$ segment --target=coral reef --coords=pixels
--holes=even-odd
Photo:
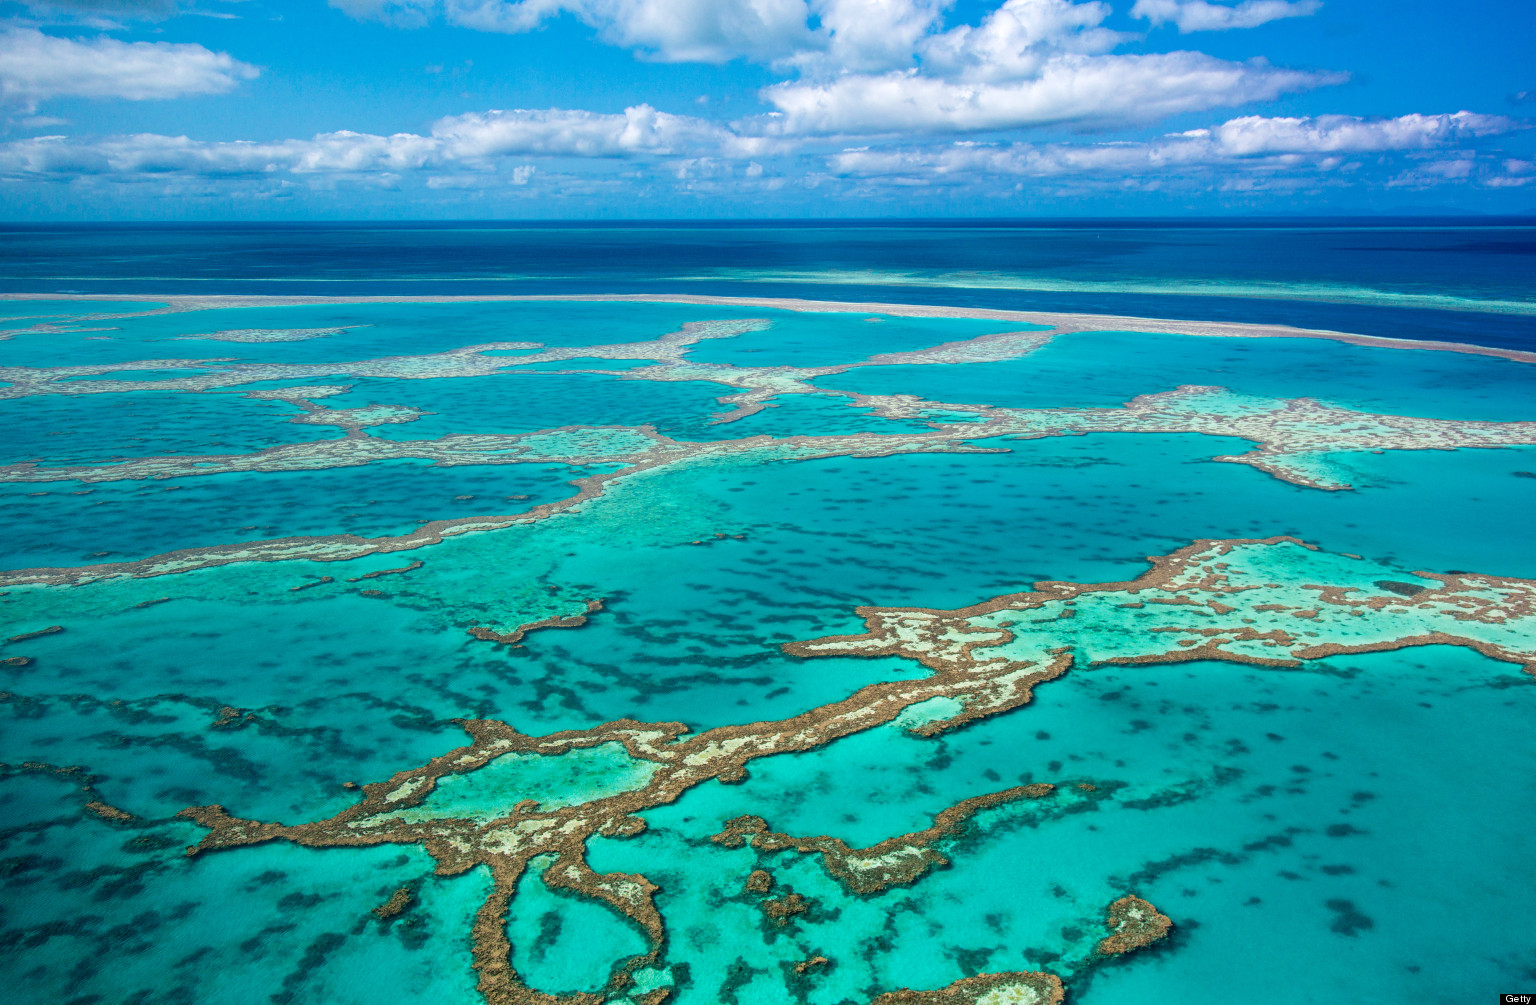
[[[586,863],[586,845],[591,836],[628,837],[644,831],[643,811],[670,803],[703,781],[736,779],[755,758],[808,750],[895,721],[905,709],[934,698],[949,698],[954,708],[909,730],[929,737],[1028,703],[1036,686],[1079,666],[1205,659],[1281,667],[1335,654],[1437,644],[1461,645],[1531,669],[1536,659],[1536,582],[1462,573],[1413,573],[1426,584],[1407,597],[1390,569],[1363,559],[1324,553],[1289,537],[1198,542],[1154,559],[1150,571],[1129,582],[1082,585],[1050,581],[958,611],[862,607],[866,633],[785,644],[795,656],[897,655],[917,660],[932,672],[927,677],[870,684],[841,700],[786,719],[718,727],[690,737],[682,724],[623,720],[534,738],[496,720],[462,721],[473,742],[388,779],[361,786],[361,801],[329,819],[294,825],[239,819],[217,805],[188,808],[181,815],[209,829],[190,856],[279,840],[316,848],[418,843],[446,876],[486,865],[495,883],[474,924],[474,956],[481,991],[489,1002],[557,1001],[528,988],[511,966],[505,918],[519,878],[540,855],[552,859],[541,875],[545,885],[597,900],[633,923],[649,940],[649,951],[615,964],[606,993],[564,998],[568,1002],[595,1003],[624,994],[635,971],[658,961],[666,932],[654,902],[655,885],[642,875],[594,872]],[[723,846],[820,853],[828,871],[854,893],[871,894],[913,880],[944,858],[932,847],[985,808],[1050,797],[1056,788],[1039,782],[965,800],[937,815],[931,827],[860,850],[828,836],[797,838],[771,831],[760,817],[730,820],[713,840]],[[433,792],[449,776],[469,776],[505,755],[556,755],[605,744],[619,744],[631,761],[652,766],[631,788],[561,805],[553,792],[507,798],[504,808],[483,818],[434,810]],[[881,1002],[1055,1001],[1061,985],[1054,976],[1011,974],[971,978],[936,992],[894,991]],[[1166,932],[1166,919],[1140,899],[1126,898],[1111,908],[1109,952],[1124,952]],[[788,891],[763,905],[770,918],[781,923],[808,908],[803,896]],[[772,882],[754,871],[747,889],[766,894]]]
[[[1065,989],[1060,979],[1049,973],[1024,971],[992,974],[981,974],[959,980],[941,989],[926,991],[903,989],[882,994],[873,1000],[869,1005],[1061,1005],[1065,997]]]
[[[1157,910],[1150,902],[1132,894],[1114,901],[1109,907],[1105,926],[1111,934],[1097,944],[1095,952],[1102,956],[1120,955],[1145,947],[1166,937],[1172,926],[1172,920]]]
[[[863,895],[878,893],[891,886],[913,882],[933,867],[946,865],[949,859],[931,847],[941,839],[954,835],[972,816],[983,810],[1015,801],[1041,799],[1054,793],[1056,787],[1046,782],[1020,786],[964,800],[938,814],[929,829],[894,837],[864,849],[852,849],[841,839],[828,836],[797,837],[772,831],[761,817],[747,815],[733,819],[710,840],[732,849],[747,844],[759,851],[770,852],[791,849],[803,853],[820,853],[826,871],[852,893]],[[759,870],[751,875],[767,878],[768,874]]]

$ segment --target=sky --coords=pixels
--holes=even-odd
[[[735,0],[0,0],[0,221],[1016,217],[1536,212],[1536,9],[1526,0]]]

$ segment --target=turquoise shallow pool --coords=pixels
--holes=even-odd
[[[1536,970],[1524,900],[1536,880],[1536,746],[1527,727],[1536,701],[1536,365],[1517,359],[1290,338],[1227,338],[1125,331],[1063,333],[1020,321],[811,312],[733,305],[586,303],[362,303],[139,313],[132,303],[10,303],[7,324],[50,323],[0,342],[1,504],[10,543],[0,570],[0,967],[15,1002],[301,1002],[603,1000],[618,1002],[863,1004],[897,988],[937,989],[978,974],[1048,974],[1074,1003],[1442,1001],[1514,990]],[[1140,896],[1173,921],[1167,937],[1119,957],[1097,953],[1111,902]],[[841,840],[852,874],[815,849],[716,839],[743,816],[796,841]],[[1283,403],[1206,395],[1147,421],[1124,404],[1193,383]],[[949,343],[994,347],[1008,333],[1038,335],[972,360],[924,351]],[[1260,445],[1295,468],[1226,462]],[[1348,489],[1308,478],[1309,463],[1347,474]],[[926,855],[916,875],[867,881]]]

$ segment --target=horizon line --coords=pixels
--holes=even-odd
[[[1485,226],[1536,225],[1536,211],[1515,213],[1435,212],[1284,214],[1097,215],[1075,216],[969,216],[769,217],[501,218],[392,218],[148,220],[0,220],[0,229],[29,229],[71,227],[125,228],[146,227],[300,226],[493,226],[534,227],[692,226],[698,227],[754,225],[847,226],[1018,226],[1029,227],[1119,224],[1171,225],[1184,224],[1285,227],[1356,222],[1377,224],[1449,222]]]

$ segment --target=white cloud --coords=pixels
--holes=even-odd
[[[737,58],[796,67],[814,72],[875,71],[909,66],[941,25],[942,14],[954,0],[329,0],[350,15],[411,27],[422,26],[435,18],[476,30],[515,33],[532,30],[551,18],[567,12],[596,29],[603,40],[667,62],[723,62]],[[999,28],[1015,17],[1040,32],[1053,18],[1102,20],[1109,8],[1101,3],[1074,4],[1069,0],[1011,0],[987,19],[1001,18]]]
[[[765,119],[740,121],[738,131],[786,136],[1001,130],[1060,123],[1090,126],[1152,121],[1173,114],[1272,99],[1283,93],[1343,81],[1344,75],[1285,70],[1260,61],[1237,63],[1194,52],[1115,55],[1112,50],[1133,36],[1103,27],[1112,7],[1101,0],[1004,0],[976,23],[944,28],[944,15],[954,0],[330,0],[353,15],[420,24],[439,17],[455,24],[489,31],[526,32],[559,13],[571,14],[597,29],[600,38],[660,60],[718,62],[742,57],[800,75],[763,89],[760,96],[778,111]],[[1236,7],[1214,8],[1235,24],[1307,4],[1311,0],[1246,0]],[[1215,16],[1176,6],[1164,12],[1189,19]]]
[[[105,36],[82,41],[47,35],[30,28],[0,29],[0,105],[18,105],[31,112],[41,100],[59,96],[139,100],[160,99],[192,94],[224,93],[259,74],[257,68],[195,44],[152,42],[125,42]]]
[[[1391,118],[1370,119],[1343,115],[1329,115],[1306,118],[1267,118],[1251,115],[1230,120],[1210,132],[1219,150],[1230,156],[1250,156],[1260,154],[1307,152],[1357,152],[1423,149],[1457,140],[1501,133],[1517,128],[1517,123],[1505,117],[1461,111],[1453,114],[1426,115],[1412,114]],[[1201,136],[1200,131],[1184,135]]]
[[[660,112],[645,104],[628,108],[621,114],[603,114],[567,109],[496,111],[444,118],[434,125],[431,137],[445,156],[459,161],[510,155],[550,154],[589,157],[690,153],[704,148],[745,155],[763,149],[766,141],[742,137],[706,120]]]
[[[830,158],[830,169],[840,176],[973,179],[986,176],[1058,177],[1091,175],[1134,178],[1220,168],[1223,173],[1250,171],[1270,175],[1307,170],[1331,171],[1345,167],[1344,154],[1413,153],[1523,128],[1523,124],[1509,118],[1464,112],[1436,115],[1411,114],[1393,118],[1370,119],[1338,115],[1309,118],[1238,117],[1216,127],[1165,136],[1150,142],[1110,142],[1090,144],[985,144],[964,142],[929,148],[845,151]],[[1413,177],[1468,178],[1474,158],[1459,152],[1413,169]]]
[[[663,113],[643,104],[614,115],[564,109],[493,111],[450,117],[438,121],[429,134],[400,133],[387,136],[346,131],[324,133],[305,140],[209,142],[154,134],[137,134],[84,142],[57,135],[0,144],[0,176],[65,178],[72,175],[161,176],[175,174],[217,177],[260,176],[380,175],[410,172],[493,173],[505,167],[505,158],[548,157],[609,158],[682,155],[740,159],[778,144],[739,135],[702,120]],[[523,163],[511,169],[512,184],[527,184],[535,169]]]
[[[928,40],[923,48],[924,69],[939,75],[971,81],[1015,80],[1040,74],[1051,57],[1065,53],[1094,54],[1108,52],[1127,38],[1123,34],[1100,27],[1111,9],[1103,2],[1076,3],[1071,0],[1008,0],[976,26],[962,25]]]
[[[1066,0],[1007,0],[975,25],[966,24],[919,39],[914,45],[919,65],[877,73],[849,72],[780,83],[764,89],[761,95],[781,113],[761,129],[783,135],[848,135],[902,132],[965,132],[1005,130],[1063,123],[1092,127],[1154,120],[1179,113],[1272,99],[1282,93],[1340,81],[1341,75],[1284,70],[1260,61],[1236,63],[1190,51],[1133,55],[1110,53],[1129,36],[1102,27],[1111,10],[1107,3]]]
[[[619,115],[563,110],[485,112],[442,119],[429,132],[382,135],[345,131],[271,142],[206,142],[178,136],[139,134],[88,140],[51,136],[0,143],[0,187],[27,182],[67,183],[71,192],[121,199],[108,193],[128,184],[169,197],[273,197],[347,190],[414,191],[424,199],[476,199],[484,197],[637,200],[669,195],[701,199],[753,198],[788,189],[847,197],[893,200],[934,197],[1008,201],[1136,190],[1193,193],[1223,192],[1244,198],[1285,199],[1285,194],[1332,187],[1421,189],[1448,185],[1506,189],[1536,182],[1536,163],[1498,152],[1484,138],[1527,126],[1521,121],[1466,112],[1373,119],[1331,115],[1305,119],[1245,117],[1144,142],[993,143],[965,141],[891,147],[872,145],[830,154],[823,149],[783,146],[733,134],[710,123],[637,106]],[[760,160],[747,153],[753,146],[768,149]]]
[[[910,66],[919,48],[938,25],[943,12],[952,0],[815,0],[811,8],[819,21],[813,41],[819,50],[803,53],[793,62],[814,72],[839,71],[875,71]]]
[[[808,22],[812,11],[806,0],[329,0],[352,17],[381,20],[406,27],[422,26],[437,16],[455,25],[481,31],[515,33],[532,30],[550,18],[568,12],[598,30],[603,39],[613,44],[642,50],[663,61],[723,62],[740,56],[764,62],[786,58],[802,50],[819,47]]]
[[[1279,19],[1311,15],[1321,7],[1321,0],[1245,0],[1235,5],[1198,0],[1137,0],[1131,11],[1133,17],[1150,19],[1154,24],[1175,23],[1181,33],[1201,31],[1251,28]]]
[[[1262,63],[1232,63],[1192,51],[1159,54],[1092,57],[1073,53],[1047,57],[1036,75],[1022,80],[977,82],[937,78],[912,72],[845,76],[826,83],[787,83],[770,86],[762,93],[783,115],[770,128],[782,134],[838,134],[1004,130],[1061,123],[1095,126],[1148,121],[1179,113],[1272,99],[1282,93],[1339,81],[1339,76],[1278,69]]]

